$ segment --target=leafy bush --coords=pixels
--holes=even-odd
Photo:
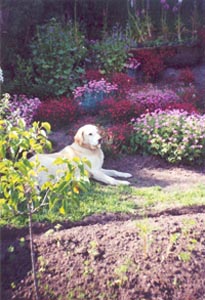
[[[118,100],[117,100],[112,97],[111,97],[102,101],[101,108],[99,112],[100,116],[110,121],[111,122],[115,122],[119,123],[130,122],[131,118],[138,116],[140,116],[144,111],[144,110],[143,106],[139,103],[135,103],[132,101],[126,99]]]
[[[0,203],[1,217],[6,219],[11,218],[17,215],[22,215],[28,218],[29,225],[30,245],[32,268],[35,291],[35,298],[40,299],[39,294],[37,274],[34,261],[34,247],[32,225],[32,216],[37,213],[41,209],[46,206],[49,211],[56,211],[59,213],[64,214],[69,211],[76,202],[76,199],[80,189],[85,189],[88,183],[87,173],[84,168],[84,162],[79,160],[75,160],[75,164],[69,160],[65,159],[59,159],[55,164],[67,164],[67,169],[56,182],[47,182],[41,187],[38,186],[38,175],[42,170],[46,172],[46,169],[39,165],[38,160],[31,162],[28,158],[29,154],[42,152],[45,146],[51,146],[47,139],[46,131],[49,131],[50,127],[48,123],[44,123],[40,125],[36,122],[28,129],[25,122],[22,118],[18,118],[15,125],[7,119],[0,120],[0,168],[1,172],[0,183]],[[78,176],[76,176],[76,167],[78,171]]]
[[[59,96],[70,93],[80,82],[79,80],[84,71],[83,63],[87,50],[85,47],[85,39],[83,35],[76,24],[75,28],[70,22],[64,26],[53,18],[51,21],[44,25],[37,27],[37,32],[35,37],[30,44],[31,54],[31,60],[29,60],[29,65],[27,60],[19,59],[18,66],[16,72],[16,85],[21,87],[22,83],[22,78],[26,78],[28,82],[23,84],[27,91],[27,93],[43,96]]]
[[[145,75],[145,79],[150,80],[156,80],[159,78],[160,74],[165,68],[166,66],[164,60],[165,57],[171,56],[175,53],[171,50],[160,50],[160,51],[153,49],[147,50],[149,49],[143,49],[139,51],[138,51],[136,55],[136,59],[141,63],[141,69]]]
[[[152,52],[154,51],[148,50],[141,50],[138,54],[137,58],[141,63],[141,68],[147,80],[156,80],[161,72],[162,71],[164,70],[165,66],[163,62],[162,57],[157,53]]]
[[[122,37],[120,33],[116,32],[111,35],[105,36],[102,40],[93,42],[91,45],[91,52],[93,56],[92,59],[95,64],[98,68],[102,74],[109,74],[113,72],[120,72],[124,69],[125,65],[125,63],[127,60],[129,56],[126,38]]]
[[[204,162],[205,156],[205,116],[201,116],[196,114],[190,115],[187,112],[178,110],[172,110],[163,111],[159,110],[149,114],[143,115],[139,118],[133,120],[133,124],[134,132],[131,141],[134,151],[139,150],[146,153],[157,155],[159,155],[172,163],[180,162],[193,163],[199,164]]]
[[[35,115],[34,119],[38,121],[49,122],[54,130],[70,123],[74,121],[78,113],[78,106],[76,102],[72,99],[70,98],[63,97],[59,99],[61,100],[52,99],[42,102],[37,111]]]
[[[112,84],[108,82],[103,78],[102,79],[98,81],[94,80],[90,81],[82,87],[78,87],[74,90],[73,95],[74,93],[74,99],[78,102],[80,106],[84,111],[89,112],[96,111],[97,108],[98,110],[99,105],[106,96],[114,94],[118,89],[118,88],[116,84]]]
[[[116,124],[111,126],[106,129],[105,136],[105,142],[103,145],[103,149],[106,154],[112,156],[114,156],[119,153],[130,153],[132,150],[130,143],[131,139],[132,131],[133,130],[132,126],[126,123],[123,124]]]
[[[135,83],[134,79],[127,75],[127,74],[120,72],[113,72],[109,77],[110,81],[118,86],[117,95],[119,97],[123,97],[127,95],[130,90],[130,89],[134,84]]]

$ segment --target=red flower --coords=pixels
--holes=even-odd
[[[63,96],[60,100],[52,99],[42,102],[38,109],[36,114],[35,116],[35,120],[44,122],[46,121],[50,123],[52,128],[52,129],[56,129],[60,127],[70,123],[73,122],[77,115],[78,109],[76,102],[72,99],[64,97]]]

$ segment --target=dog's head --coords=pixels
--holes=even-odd
[[[88,124],[84,126],[80,128],[79,128],[74,138],[74,141],[81,146],[88,148],[92,150],[96,149],[101,147],[101,144],[102,138],[99,132],[99,129],[94,125]]]

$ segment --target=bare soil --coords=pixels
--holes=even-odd
[[[38,277],[40,289],[41,300],[76,300],[80,299],[97,300],[142,300],[146,299],[161,300],[205,300],[205,205],[187,208],[174,208],[164,211],[150,212],[145,219],[138,215],[115,214],[107,213],[91,216],[80,222],[65,222],[59,230],[55,229],[54,224],[34,224],[36,264],[38,269]],[[205,184],[205,168],[190,168],[182,166],[171,166],[159,158],[137,156],[122,156],[117,159],[106,158],[105,166],[132,173],[133,177],[130,181],[136,187],[160,186],[164,189],[174,189],[185,190],[197,184]],[[1,232],[2,248],[1,262],[2,300],[34,300],[29,249],[28,229],[21,229],[3,228]],[[25,244],[19,241],[20,237],[25,237]],[[8,252],[12,245],[14,251]]]

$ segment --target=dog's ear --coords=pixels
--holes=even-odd
[[[74,137],[74,141],[81,146],[82,146],[84,140],[83,137],[83,130],[81,127],[77,132],[75,136]]]

